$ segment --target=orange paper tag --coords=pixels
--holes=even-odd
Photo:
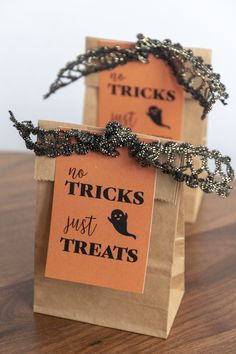
[[[83,156],[75,155],[68,157],[59,156],[56,160],[56,164],[53,201],[50,232],[45,276],[48,277],[134,292],[143,293],[144,287],[145,275],[147,264],[154,198],[156,173],[155,168],[143,168],[129,155],[127,149],[120,149],[120,157],[112,158],[93,152]]]
[[[149,63],[145,64],[138,62],[130,62],[124,65],[119,66],[112,70],[106,70],[99,73],[99,99],[98,126],[104,127],[108,121],[113,120],[118,121],[124,125],[131,127],[133,131],[150,135],[177,140],[182,140],[183,121],[184,91],[182,87],[177,82],[175,77],[172,73],[170,68],[162,59],[156,59],[153,55],[149,55]],[[132,43],[104,40],[99,40],[99,46],[111,46],[118,45],[128,48],[132,48]]]

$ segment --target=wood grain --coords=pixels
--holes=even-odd
[[[57,353],[61,354],[88,353],[136,353],[182,353],[211,353],[236,353],[236,227],[236,191],[229,198],[224,200],[214,196],[205,196],[198,220],[195,225],[187,225],[186,252],[186,292],[169,337],[166,341],[160,339],[48,316],[33,313],[32,309],[33,293],[33,240],[35,193],[35,183],[33,179],[33,156],[29,154],[21,154],[1,153],[0,158],[0,193],[1,197],[0,216],[0,353],[17,354],[44,354]]]

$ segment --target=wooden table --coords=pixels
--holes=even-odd
[[[212,353],[236,353],[236,189],[232,193],[229,199],[221,199],[213,195],[205,196],[198,220],[197,225],[187,225],[186,252],[186,292],[169,337],[165,340],[82,323],[33,313],[32,309],[33,293],[33,245],[35,202],[35,183],[32,179],[34,159],[32,154],[10,153],[1,153],[0,158],[0,193],[1,197],[0,228],[1,232],[0,249],[0,353],[8,354],[59,353],[65,354],[76,353],[182,353]]]

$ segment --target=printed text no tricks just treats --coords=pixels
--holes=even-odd
[[[71,167],[68,172],[68,176],[64,184],[66,194],[72,198],[80,198],[81,204],[84,198],[99,199],[111,204],[111,212],[110,216],[104,216],[107,220],[113,224],[115,236],[124,238],[129,237],[136,238],[136,236],[128,232],[127,227],[127,219],[128,215],[121,210],[112,208],[112,202],[127,203],[137,205],[142,205],[144,202],[144,192],[110,186],[93,185],[88,183],[84,183],[84,178],[88,176],[88,173],[82,169]],[[93,215],[76,218],[69,216],[63,229],[63,236],[61,236],[60,241],[62,245],[62,251],[88,256],[100,257],[116,261],[138,262],[138,250],[134,248],[116,246],[115,244],[111,245],[105,245],[100,243],[87,241],[91,237],[104,230],[100,230],[97,218]],[[73,231],[84,237],[83,240],[76,239],[69,236],[70,231]]]
[[[166,101],[170,102],[175,101],[176,97],[176,92],[171,89],[168,90],[149,87],[143,87],[127,85],[122,83],[126,78],[123,73],[118,73],[113,70],[110,74],[110,82],[107,83],[107,88],[110,95],[115,96],[119,96],[133,98],[142,98],[148,100],[155,100]],[[136,114],[133,110],[125,113],[117,113],[113,112],[111,113],[110,120],[118,121],[126,126],[133,128],[137,120]]]

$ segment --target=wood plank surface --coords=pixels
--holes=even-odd
[[[236,353],[236,197],[236,189],[228,199],[221,199],[214,195],[205,195],[197,223],[186,227],[186,292],[169,337],[165,340],[82,323],[33,313],[32,309],[33,295],[33,244],[36,183],[33,180],[33,172],[34,158],[32,154],[22,153],[0,153],[0,194],[1,198],[0,211],[0,354],[46,354],[57,353],[61,354],[90,353],[98,354],[103,353],[141,353],[198,354]]]

